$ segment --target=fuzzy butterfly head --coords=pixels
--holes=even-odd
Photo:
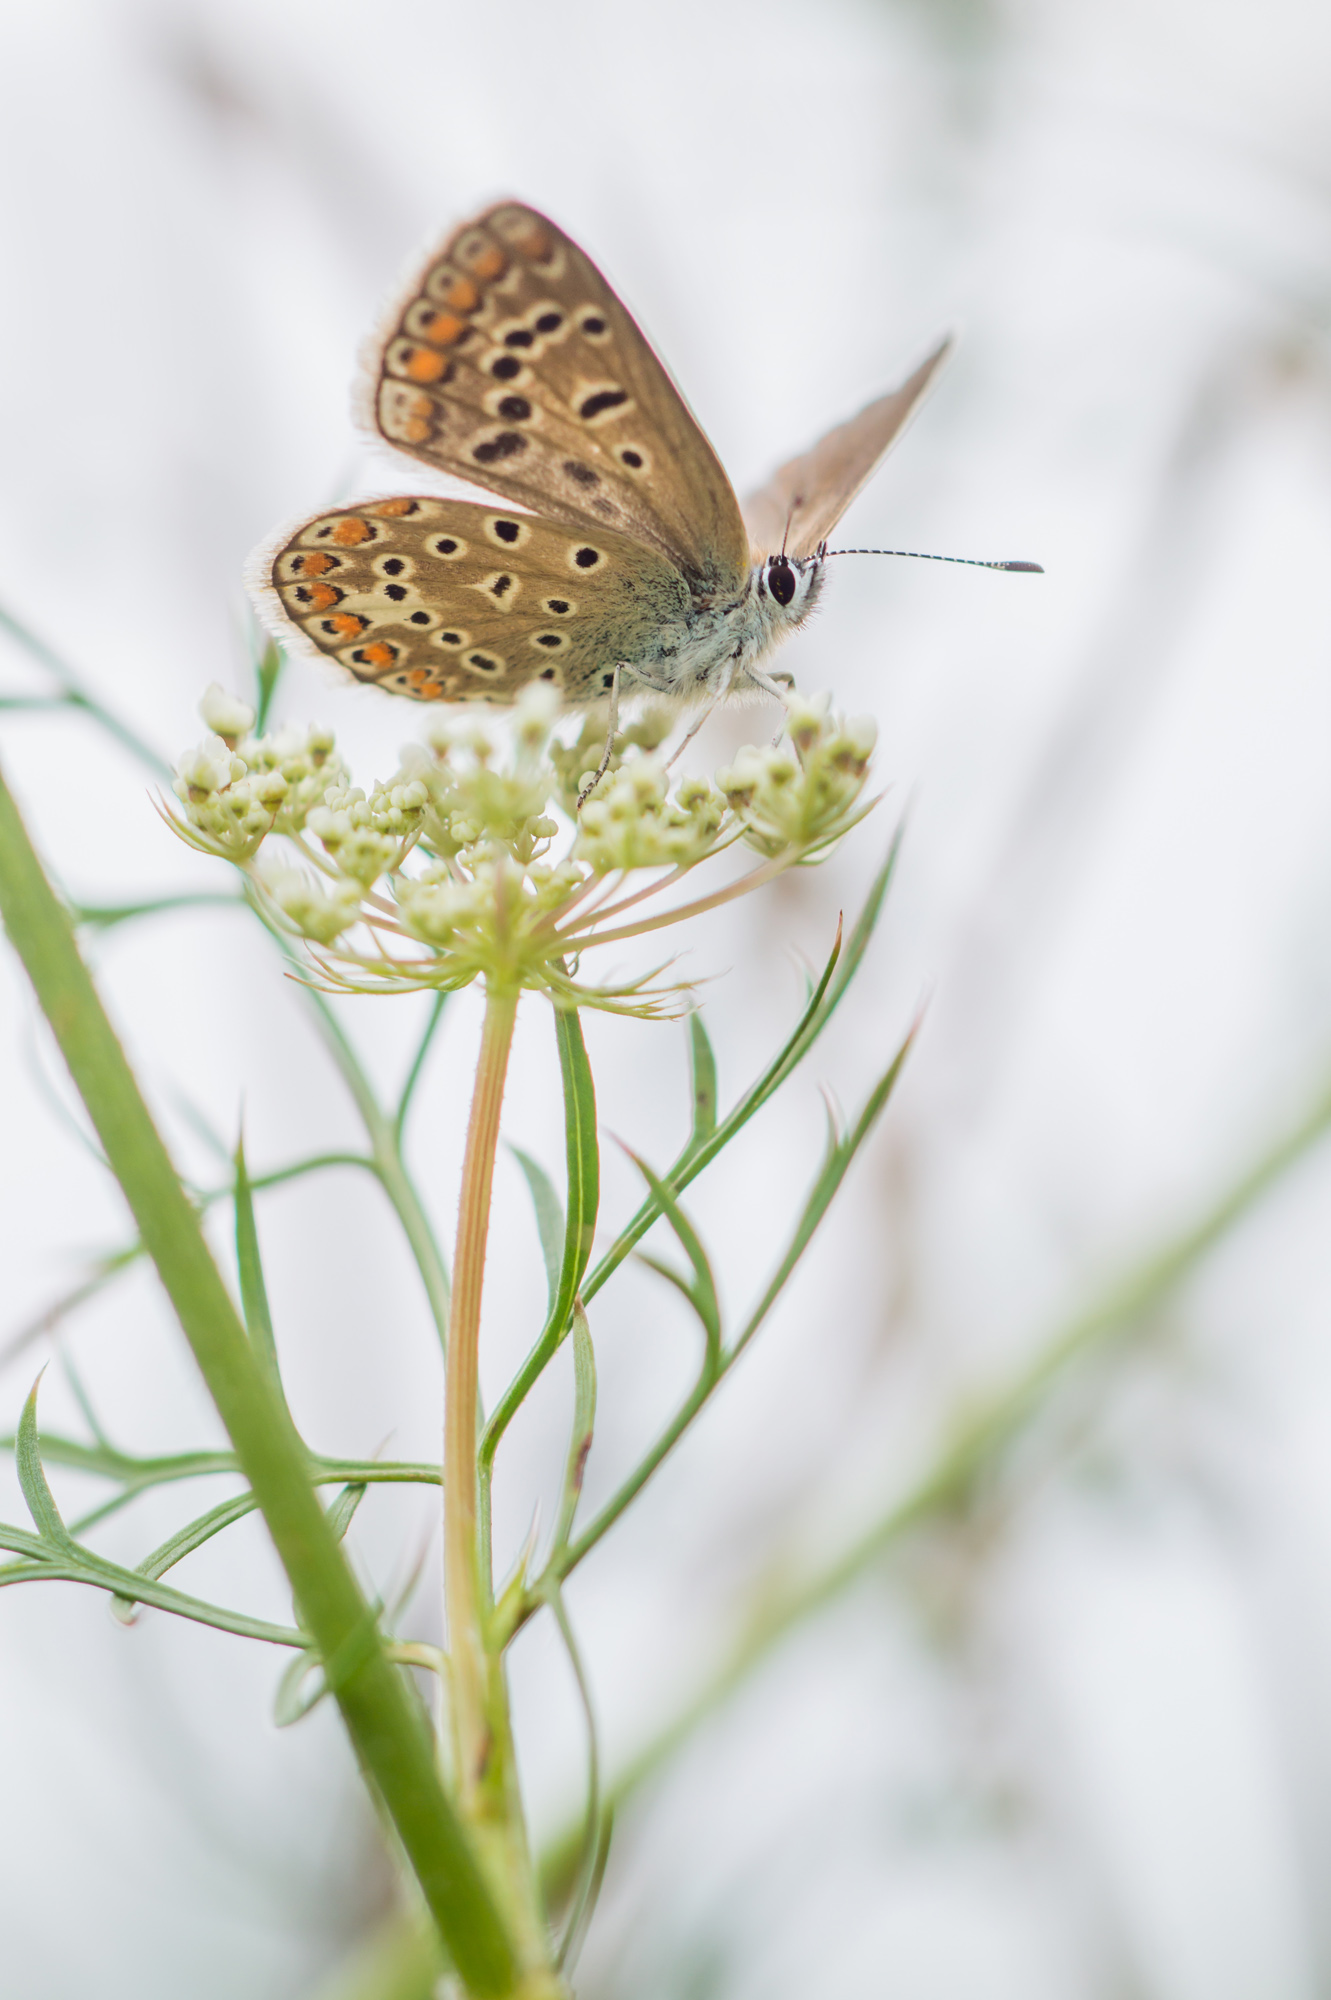
[[[635,321],[589,257],[546,216],[510,200],[456,230],[412,276],[367,346],[357,409],[376,443],[503,497],[500,507],[416,492],[335,510],[287,529],[256,553],[249,579],[262,615],[280,640],[335,661],[356,677],[415,700],[511,704],[534,682],[553,688],[565,705],[601,704],[621,682],[624,693],[650,691],[676,708],[733,693],[778,692],[761,662],[813,609],[822,582],[823,540],[913,411],[943,354],[941,348],[900,391],[870,406],[786,467],[742,509],[719,459]]]

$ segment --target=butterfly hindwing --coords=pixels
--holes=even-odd
[[[757,556],[783,549],[796,561],[812,556],[829,535],[914,412],[951,345],[945,340],[900,389],[871,403],[846,422],[830,430],[810,450],[779,468],[762,489],[746,498],[743,515]]]
[[[423,700],[512,702],[531,681],[551,682],[570,704],[602,699],[617,661],[642,651],[663,627],[686,616],[690,596],[684,578],[668,559],[604,527],[579,527],[464,501],[418,496],[377,500],[324,513],[283,536],[261,557],[256,583],[277,630],[387,690]]]
[[[716,455],[638,326],[588,257],[548,219],[520,204],[507,201],[451,235],[394,308],[368,351],[361,416],[391,446],[548,516],[590,529],[610,528],[659,550],[702,592],[736,587],[749,567],[748,538],[736,497]]]

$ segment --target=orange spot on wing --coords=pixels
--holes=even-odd
[[[367,664],[376,667],[386,667],[392,664],[396,656],[395,649],[384,642],[375,642],[363,649],[359,657]]]
[[[300,552],[293,560],[292,568],[304,577],[317,577],[338,566],[337,558],[321,551]]]
[[[332,531],[330,539],[337,545],[345,547],[355,546],[372,538],[373,532],[368,522],[351,515],[339,521]]]
[[[473,313],[480,303],[481,295],[479,288],[470,277],[458,276],[453,279],[444,297],[444,302],[458,313]]]
[[[404,364],[405,372],[409,379],[419,383],[431,383],[439,381],[445,374],[450,365],[444,356],[424,347],[419,347],[409,351]]]
[[[404,678],[415,696],[420,699],[427,700],[441,699],[445,691],[428,669],[417,668],[409,671]]]
[[[304,608],[309,612],[317,613],[326,610],[339,601],[342,595],[340,590],[327,583],[316,583],[303,589],[303,593],[298,593]]]
[[[354,614],[343,613],[328,621],[338,636],[345,638],[354,638],[366,629],[368,620]]]
[[[530,230],[517,240],[515,246],[521,255],[535,262],[546,262],[551,255],[553,246],[547,233],[534,225]]]
[[[406,497],[386,500],[378,504],[373,510],[376,515],[385,518],[397,518],[408,516],[416,510],[417,502],[413,499]]]
[[[466,321],[455,312],[437,312],[432,314],[422,327],[422,336],[437,346],[446,346],[456,343],[466,330]],[[442,373],[442,361],[438,372]]]
[[[491,282],[502,276],[507,269],[508,261],[502,250],[496,245],[488,245],[479,252],[472,261],[472,268],[477,277],[484,282]]]

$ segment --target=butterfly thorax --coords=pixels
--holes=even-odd
[[[655,692],[683,702],[713,698],[721,694],[759,693],[763,687],[748,672],[807,619],[814,609],[822,587],[823,563],[819,556],[797,563],[781,555],[762,558],[750,568],[741,589],[694,592],[682,617],[655,633],[640,653],[623,661],[633,677]]]

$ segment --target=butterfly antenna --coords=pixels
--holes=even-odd
[[[858,548],[824,551],[825,556],[858,555],[886,556],[935,561],[971,566],[985,567],[993,570],[1045,574],[1042,564],[1021,560],[1004,560],[1000,561],[966,558],[915,551]]]

